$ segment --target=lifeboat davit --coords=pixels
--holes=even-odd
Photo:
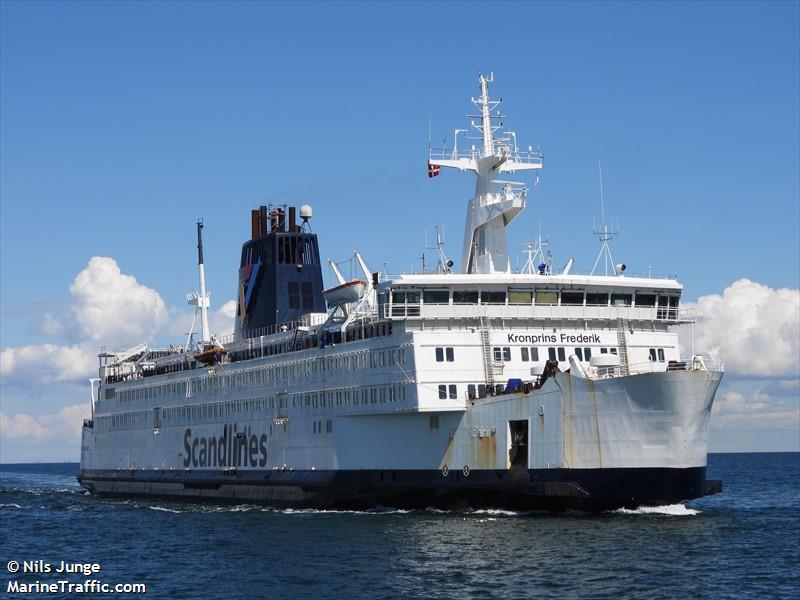
[[[322,292],[325,300],[330,306],[338,306],[350,303],[355,302],[362,298],[366,289],[366,282],[360,279],[356,279],[331,288],[327,289]]]

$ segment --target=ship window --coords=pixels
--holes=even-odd
[[[302,309],[313,309],[313,286],[311,282],[302,282]]]
[[[288,282],[288,305],[290,309],[300,309],[300,297],[299,282]]]
[[[660,347],[657,351],[658,355],[658,361],[661,362],[665,362],[665,356],[664,349]]]
[[[453,304],[478,304],[479,293],[476,291],[453,291]]]
[[[478,397],[481,398],[485,398],[487,394],[487,386],[484,384],[479,384],[478,387]]]
[[[469,399],[475,399],[476,397],[476,386],[473,384],[468,384],[467,389],[467,394]]]
[[[530,305],[532,301],[532,297],[533,295],[531,291],[517,290],[509,290],[508,295],[508,303],[511,305]]]
[[[589,361],[591,357],[591,348],[586,347],[583,349],[584,353],[584,359],[585,361]]]
[[[649,351],[649,360],[654,362],[655,360],[656,362],[656,351],[654,348],[650,348]]]
[[[558,305],[558,292],[554,291],[545,291],[537,290],[535,293],[535,301],[536,305]]]
[[[442,384],[438,386],[438,395],[439,399],[446,399],[447,397],[447,386],[444,384]]]
[[[331,433],[332,431],[332,422],[329,418],[326,422],[326,433]]]
[[[521,350],[521,359],[524,363],[529,361],[529,349],[526,347],[522,347]]]
[[[505,291],[481,291],[481,304],[505,304],[506,299],[506,295]]]
[[[577,358],[581,361],[585,360],[584,359],[583,356],[583,352],[582,348],[576,348],[575,347],[574,352]]]
[[[609,303],[609,294],[605,293],[587,292],[586,297],[586,306],[607,306]]]
[[[656,305],[656,296],[653,294],[646,294],[636,293],[635,300],[636,306],[644,306],[651,307]]]
[[[560,347],[556,350],[558,350],[558,360],[560,361],[564,361],[566,360],[565,349],[564,347]]]
[[[447,347],[445,350],[446,357],[446,361],[449,362],[454,362],[454,349],[451,347]]]
[[[579,306],[583,305],[584,297],[584,292],[580,291],[561,291],[561,306],[566,305]]]
[[[548,356],[549,360],[556,360],[556,349],[553,347],[549,347],[548,350]]]
[[[429,426],[430,430],[439,429],[439,416],[437,415],[431,415],[429,418]]]
[[[445,290],[424,290],[423,295],[423,302],[426,304],[449,304],[449,291]]]
[[[502,360],[502,349],[499,347],[494,347],[493,350],[493,354],[494,362],[501,362]]]
[[[617,306],[630,306],[632,301],[632,294],[612,294],[612,305]]]
[[[609,349],[611,354],[617,355],[617,348],[611,348]]]
[[[539,360],[539,355],[538,348],[534,347],[530,348],[531,354],[531,361],[534,362],[538,362]]]
[[[511,352],[510,347],[503,347],[503,359],[506,363],[511,361]]]
[[[457,386],[454,384],[450,384],[449,387],[449,398],[452,399],[457,399]]]

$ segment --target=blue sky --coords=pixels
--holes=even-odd
[[[70,311],[70,284],[93,256],[112,256],[122,271],[158,292],[169,307],[183,307],[185,292],[195,287],[194,220],[205,218],[207,273],[215,307],[234,296],[239,246],[249,233],[249,210],[261,203],[313,204],[323,255],[342,261],[358,248],[373,267],[399,271],[419,266],[426,226],[444,225],[448,254],[459,258],[466,201],[472,195],[472,177],[449,172],[430,182],[425,170],[429,119],[435,144],[466,123],[478,71],[496,73],[492,93],[507,100],[503,108],[522,145],[540,145],[545,157],[541,183],[530,192],[528,208],[510,229],[510,248],[520,250],[541,222],[558,265],[575,256],[578,270],[589,270],[600,246],[591,235],[592,219],[599,219],[597,160],[602,159],[607,215],[622,225],[613,253],[633,271],[679,275],[687,301],[718,293],[744,277],[772,289],[800,287],[799,63],[798,2],[561,3],[459,3],[64,3],[3,1],[0,5],[0,252],[3,348],[55,342],[37,326],[46,312],[59,317]],[[31,393],[6,386],[3,404],[19,409]],[[80,342],[68,329],[59,343]]]

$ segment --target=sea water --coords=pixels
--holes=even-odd
[[[87,586],[80,595],[100,598],[98,584],[145,584],[147,592],[138,597],[191,598],[671,598],[800,598],[800,453],[771,453],[767,454],[710,454],[708,478],[724,479],[724,493],[685,504],[598,513],[521,513],[501,510],[423,511],[391,510],[356,511],[280,510],[252,504],[230,505],[148,499],[112,499],[88,495],[76,483],[77,464],[0,465],[0,597],[11,597],[21,584],[51,585],[60,581]],[[92,574],[55,572],[62,563],[100,566]],[[50,566],[49,573],[34,570],[35,565]],[[9,572],[10,562],[18,563],[19,572]]]

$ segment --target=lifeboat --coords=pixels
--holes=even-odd
[[[212,365],[222,361],[222,356],[228,352],[226,348],[218,345],[209,345],[204,348],[204,350],[194,355],[195,360],[207,365]]]
[[[357,301],[363,297],[366,287],[366,282],[360,279],[356,279],[331,288],[327,289],[322,292],[325,300],[330,306],[339,306]]]

